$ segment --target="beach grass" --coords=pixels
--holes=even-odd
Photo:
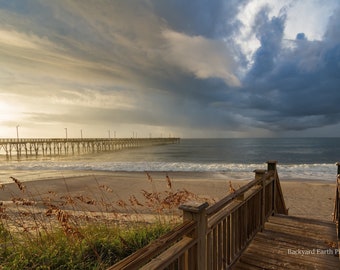
[[[118,226],[109,226],[98,224],[92,224],[78,229],[78,236],[72,236],[66,235],[62,229],[56,229],[48,233],[42,233],[38,236],[34,237],[31,235],[22,236],[14,235],[3,226],[5,225],[0,225],[0,241],[1,249],[0,253],[1,269],[105,269],[144,246],[165,233],[171,229],[171,225],[164,223],[155,223],[157,224],[137,225],[122,228]]]
[[[60,177],[53,179],[23,182],[11,177],[13,183],[0,185],[0,269],[104,269],[113,264],[174,227],[181,222],[181,213],[178,209],[179,205],[187,201],[207,201],[210,205],[229,194],[248,181],[228,181],[228,179],[221,179],[220,175],[184,173],[171,172],[171,177],[162,172],[142,173],[116,173],[94,174],[78,177]],[[326,181],[288,180],[281,182],[283,192],[290,215],[310,218],[311,217],[326,221],[333,221],[332,214],[334,203],[334,184]]]
[[[93,198],[83,195],[67,193],[61,195],[49,190],[48,196],[31,192],[18,179],[11,177],[16,186],[19,193],[13,194],[12,202],[0,205],[0,269],[105,269],[161,236],[172,229],[180,220],[177,209],[180,204],[190,199],[197,199],[196,195],[185,190],[173,190],[170,177],[165,176],[166,191],[158,192],[154,185],[151,175],[147,173],[148,181],[152,187],[151,191],[141,190],[142,200],[132,194],[127,200],[120,199],[113,202],[109,195],[113,190],[108,186],[97,183],[98,190]]]

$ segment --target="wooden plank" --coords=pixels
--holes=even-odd
[[[232,266],[232,270],[263,270],[263,268],[261,268],[261,267],[246,263],[243,262],[239,262],[238,264],[233,267]]]
[[[222,229],[222,223],[219,223],[217,230],[218,238],[218,249],[217,247],[218,255],[218,259],[217,257],[218,264],[217,269],[222,269],[222,261],[224,256],[223,251],[223,243],[222,236],[223,238]]]
[[[302,260],[301,261],[291,260],[285,260],[284,258],[280,258],[280,256],[262,256],[260,255],[262,254],[249,252],[244,256],[241,257],[241,263],[242,263],[258,267],[260,269],[283,269],[281,270],[290,269],[294,270],[297,269],[335,269],[333,268],[323,268],[323,265],[317,265],[313,264],[310,262]]]
[[[333,237],[336,235],[335,232],[335,226],[330,227],[320,226],[309,224],[303,224],[305,225],[300,224],[298,225],[286,223],[272,222],[268,222],[265,227],[266,229],[273,228],[280,226],[286,230],[289,231],[289,230],[299,232],[304,232],[306,233],[311,232],[309,233],[317,232],[321,234],[329,235]]]
[[[232,250],[231,245],[231,218],[229,215],[227,218],[227,240],[228,238],[227,243],[227,264],[229,265],[231,262],[231,255],[232,253],[231,248]]]
[[[189,250],[191,246],[195,244],[192,239],[192,238],[188,237],[184,237],[183,239],[172,246],[157,257],[153,259],[147,264],[140,268],[138,269],[142,270],[159,269],[163,269],[176,260],[180,255],[184,253],[184,251]]]
[[[336,237],[333,234],[333,232],[329,232],[320,230],[312,230],[314,231],[309,230],[305,231],[300,228],[301,229],[288,228],[283,225],[281,226],[277,224],[267,224],[266,227],[266,232],[270,232],[278,234],[295,236],[294,237],[297,239],[301,239],[301,242],[303,239],[307,239],[310,241],[314,240],[317,241],[319,240],[330,241]]]
[[[228,260],[228,254],[227,256],[228,251],[227,244],[228,238],[227,221],[225,218],[223,221],[222,231],[223,235],[222,240],[222,259],[223,265],[226,265]]]
[[[329,265],[333,267],[340,266],[338,258],[333,255],[335,253],[327,255],[328,254],[317,254],[317,250],[313,248],[306,248],[288,244],[283,242],[279,242],[274,240],[262,239],[256,238],[246,251],[250,253],[255,253],[260,252],[260,254],[265,254],[264,257],[272,257],[279,260],[281,258],[288,261],[296,260],[300,261],[301,259],[304,261],[308,260],[309,263],[324,265]],[[307,252],[312,254],[294,254],[292,253],[299,250]]]
[[[290,235],[286,234],[280,234],[266,231],[262,233],[257,235],[257,239],[263,239],[272,240],[281,243],[286,243],[292,245],[296,247],[298,246],[306,249],[311,248],[322,249],[329,248],[329,247],[324,240],[317,240],[311,241],[307,238],[300,237],[298,238],[295,236]]]
[[[290,216],[277,214],[274,216],[270,217],[268,221],[273,222],[277,222],[287,224],[291,224],[289,223],[296,225],[305,226],[313,225],[325,227],[333,227],[335,226],[333,222],[320,220],[307,218],[294,216]]]
[[[255,185],[248,193],[247,195],[242,201],[234,199],[226,204],[226,205],[217,212],[208,215],[208,227],[211,228],[215,226],[216,224],[220,222],[228,216],[235,212],[246,203],[250,201],[254,200],[255,196],[261,191],[261,188],[257,185]],[[209,209],[208,207],[207,212]]]
[[[303,268],[301,264],[298,263],[281,261],[275,257],[276,258],[272,258],[268,256],[260,256],[263,254],[253,253],[250,252],[241,257],[240,262],[248,266],[256,267],[258,269],[292,269],[294,270]]]
[[[190,269],[190,267],[194,269],[197,269],[197,244],[194,245],[194,246],[189,249],[188,256],[188,261],[186,266],[187,267],[182,269]]]
[[[289,215],[288,214],[288,210],[286,206],[282,190],[279,177],[277,170],[275,172],[275,177],[276,181],[275,186],[276,194],[275,202],[275,206],[279,214]]]
[[[289,234],[294,235],[297,237],[303,236],[304,237],[311,239],[321,239],[320,236],[323,236],[325,241],[331,241],[334,237],[331,235],[316,231],[304,230],[300,228],[295,228],[295,229],[284,227],[286,226],[281,226],[278,224],[274,224],[268,223],[266,229],[269,230],[274,231],[278,231],[282,233],[286,233]]]
[[[256,179],[243,186],[234,192],[235,193],[230,194],[211,206],[207,209],[207,215],[210,216],[216,213],[220,210],[224,208],[228,204],[234,200],[235,198],[239,197],[246,192],[257,185],[263,181],[263,179],[269,179],[274,174],[271,172],[269,172],[264,175],[264,177],[260,179]],[[273,180],[274,179],[270,180],[273,181]]]
[[[314,231],[323,232],[327,234],[334,235],[335,235],[335,224],[333,223],[315,223],[314,224],[312,220],[300,220],[302,221],[298,222],[295,220],[291,220],[290,218],[282,219],[282,217],[277,218],[272,216],[267,224],[269,226],[273,226],[277,225],[279,226],[283,226],[288,229],[292,229],[308,231]]]
[[[257,234],[251,243],[232,269],[244,269],[246,265],[263,269],[340,269],[340,262],[336,251],[329,246],[330,242],[334,241],[336,237],[334,224],[326,222],[296,217],[282,216],[272,216],[265,225],[265,229]],[[319,251],[324,254],[318,254]],[[241,264],[239,268],[238,264]]]
[[[300,245],[301,247],[312,248],[323,248],[325,249],[333,247],[331,246],[335,244],[334,238],[335,240],[334,229],[331,231],[323,231],[319,229],[317,230],[312,230],[304,225],[306,231],[301,230],[301,228],[291,227],[288,230],[284,225],[280,226],[279,224],[275,224],[273,227],[270,221],[266,226],[265,235],[266,233],[266,238],[270,239],[270,238],[291,243],[295,245]],[[260,238],[263,236],[259,233],[258,238]]]
[[[207,241],[207,265],[208,269],[212,268],[213,258],[213,233],[212,231],[208,233],[206,237]]]
[[[217,265],[218,257],[217,249],[218,245],[217,240],[217,228],[216,226],[213,230],[213,245],[212,250],[213,248],[212,255],[212,269],[217,269]]]
[[[314,257],[310,255],[290,255],[273,252],[273,250],[269,248],[264,248],[263,247],[261,251],[259,248],[264,246],[255,245],[250,249],[240,258],[241,263],[245,259],[243,258],[248,258],[253,261],[252,263],[263,268],[267,269],[269,265],[277,265],[274,269],[282,267],[285,268],[299,269],[312,266],[317,269],[339,269],[340,265],[338,259],[331,261],[324,257]],[[269,264],[266,268],[265,264]]]
[[[132,254],[114,265],[108,268],[107,270],[130,269],[135,269],[141,266],[146,262],[150,260],[166,249],[174,243],[183,237],[183,235],[187,235],[195,229],[196,222],[192,221],[187,221],[177,227],[173,230],[151,243],[145,247]]]

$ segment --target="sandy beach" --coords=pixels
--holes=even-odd
[[[20,190],[18,184],[14,183],[4,185],[0,191],[0,201],[4,205],[10,207],[14,198],[20,203],[20,198],[39,204],[39,201],[54,203],[60,202],[62,197],[64,199],[71,198],[77,198],[87,204],[86,210],[95,212],[94,201],[99,202],[104,200],[118,204],[135,200],[135,208],[140,212],[146,211],[144,205],[148,203],[150,208],[150,200],[146,202],[146,195],[152,193],[157,193],[164,197],[170,192],[174,193],[178,192],[187,197],[192,200],[208,200],[211,204],[229,194],[229,181],[225,175],[217,173],[151,172],[148,174],[144,172],[88,172],[87,175],[84,171],[80,176],[74,176],[60,177],[49,179],[23,182],[24,190]],[[280,179],[287,208],[289,208],[289,214],[291,215],[332,221],[332,214],[334,205],[335,187],[335,183],[327,181],[316,181],[285,179]],[[236,189],[250,181],[242,180],[232,180],[232,186]],[[131,208],[117,206],[114,210],[120,212],[131,211]],[[187,192],[186,196],[183,191]],[[143,207],[139,205],[143,203]]]

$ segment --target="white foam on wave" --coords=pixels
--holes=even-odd
[[[54,161],[27,161],[25,162],[12,162],[0,165],[0,170],[23,171],[47,171],[51,170],[56,171],[123,171],[131,172],[148,171],[168,171],[199,172],[222,172],[225,174],[229,174],[235,176],[232,178],[243,178],[253,174],[253,170],[258,169],[266,169],[266,163],[258,164],[221,163],[201,163],[179,162],[112,162],[104,161],[98,162],[94,161],[90,162],[86,161],[73,161],[75,162],[61,161],[56,162]],[[298,179],[320,179],[333,181],[335,179],[337,170],[335,164],[278,164],[279,174],[281,178]]]

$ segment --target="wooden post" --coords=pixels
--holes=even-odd
[[[260,212],[261,218],[261,231],[263,230],[265,221],[265,215],[266,217],[265,210],[265,183],[264,178],[262,182],[261,180],[262,195],[261,206],[261,214]],[[259,180],[263,178],[266,172],[266,170],[262,170],[256,169],[258,170],[254,170],[255,174],[255,180]]]
[[[267,167],[268,171],[276,171],[276,169],[277,161],[267,161]]]
[[[336,163],[337,167],[337,178],[336,191],[335,206],[334,217],[334,221],[335,221],[337,226],[337,230],[338,244],[340,244],[340,193],[339,195],[340,189],[340,162],[338,162]],[[340,255],[339,258],[340,260]]]
[[[266,170],[263,170],[257,169],[253,171],[255,174],[255,180],[259,180],[263,177],[266,172]]]
[[[188,202],[180,206],[179,209],[183,211],[183,221],[192,220],[196,221],[197,223],[196,233],[195,237],[197,238],[197,268],[193,269],[201,270],[205,270],[207,263],[207,252],[206,248],[207,246],[206,241],[207,221],[206,212],[206,208],[210,205],[206,202],[204,203],[194,202]]]
[[[274,171],[274,175],[275,179],[273,183],[272,184],[272,207],[271,205],[273,213],[273,214],[277,212],[276,202],[277,198],[277,186],[279,185],[277,176],[276,171],[276,169],[277,161],[267,161],[267,166],[268,172],[270,171]]]

